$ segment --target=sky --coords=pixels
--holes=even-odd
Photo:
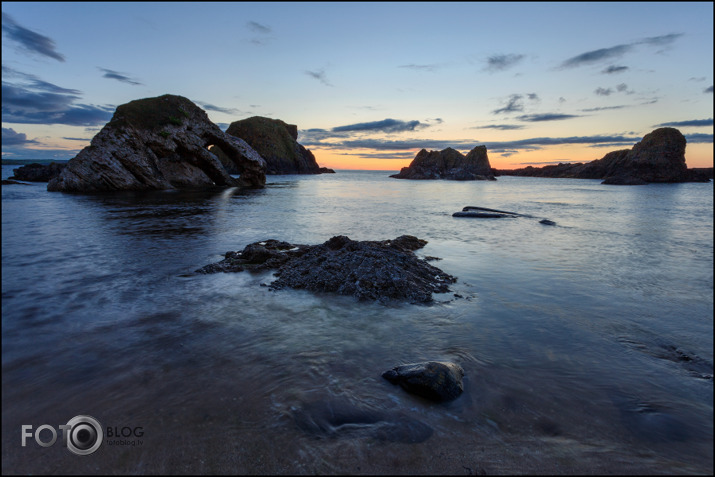
[[[278,3],[268,2],[2,2],[2,159],[72,159],[110,119],[116,107],[132,100],[169,94],[183,95],[205,110],[211,120],[225,130],[231,122],[254,116],[272,117],[298,126],[298,141],[313,152],[319,165],[336,169],[398,170],[408,165],[420,149],[439,150],[451,147],[465,153],[479,145],[486,145],[492,167],[505,169],[601,159],[609,151],[630,148],[646,134],[661,126],[677,127],[687,138],[686,161],[689,167],[713,167],[713,2],[503,3],[461,2]]]

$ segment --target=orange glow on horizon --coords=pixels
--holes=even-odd
[[[537,167],[564,162],[588,162],[599,159],[616,148],[600,148],[569,146],[562,146],[520,153],[505,157],[495,153],[489,154],[489,160],[492,167],[498,169],[517,169],[526,167],[530,165]],[[408,167],[418,151],[416,149],[410,159],[384,159],[372,157],[360,156],[358,151],[336,151],[332,149],[321,150],[316,148],[312,150],[320,166],[340,170],[375,170],[398,171],[403,167]],[[698,143],[686,145],[686,163],[689,168],[704,168],[713,167],[713,145],[706,143]]]

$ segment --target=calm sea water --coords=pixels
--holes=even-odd
[[[391,179],[386,172],[343,171],[321,176],[269,176],[266,189],[107,194],[90,196],[46,192],[46,184],[2,186],[2,473],[130,472],[323,473],[516,473],[713,473],[713,184],[672,184],[625,187],[600,185],[599,181],[502,177],[495,182],[408,181]],[[266,288],[272,274],[186,275],[249,243],[272,238],[315,245],[339,234],[360,240],[386,240],[409,233],[430,242],[417,254],[442,258],[432,264],[459,278],[451,293],[436,296],[435,305],[379,305],[344,297]],[[418,420],[434,429],[431,438],[419,443],[383,441],[358,426],[345,426],[329,436],[314,436],[301,430],[293,418],[305,405],[335,400],[378,412]],[[433,404],[409,395],[381,378],[381,373],[395,365],[426,360],[453,360],[465,369],[465,393],[450,404]],[[141,435],[105,443],[93,456],[75,456],[59,443],[44,449],[31,439],[21,447],[20,425],[64,424],[74,416],[87,414],[116,429],[141,427]],[[450,215],[468,204],[531,215],[510,219],[456,219]],[[14,166],[2,166],[2,178],[9,177]],[[541,217],[557,222],[555,227],[539,224]]]

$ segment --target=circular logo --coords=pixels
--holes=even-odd
[[[67,442],[67,448],[72,452],[78,455],[88,455],[93,453],[101,446],[103,438],[103,433],[101,425],[95,418],[85,415],[79,415],[69,420],[67,424],[70,427]]]

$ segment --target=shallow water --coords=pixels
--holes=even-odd
[[[404,181],[389,178],[386,172],[343,172],[317,176],[270,176],[266,190],[229,189],[197,192],[124,193],[86,196],[46,192],[44,184],[2,186],[2,277],[3,473],[190,473],[712,473],[713,399],[713,184],[671,184],[625,187],[601,185],[598,181],[501,177],[495,182]],[[460,280],[430,306],[364,303],[348,297],[269,289],[270,272],[190,276],[192,271],[250,243],[271,238],[306,244],[321,243],[338,234],[357,240],[383,240],[410,233],[429,242],[417,255],[442,258],[431,263]],[[143,428],[143,436],[105,444],[93,455],[79,458],[59,444],[43,449],[32,439],[20,446],[20,425],[64,424],[75,415],[92,415],[107,427]],[[437,405],[409,395],[379,376],[394,365],[425,360],[453,360],[465,369],[465,393],[455,401]],[[334,403],[381,416],[381,423],[357,422],[317,435],[300,426],[304,409],[322,410]],[[514,211],[530,216],[501,219],[454,218],[450,215],[468,205]],[[419,422],[433,431],[425,441],[411,443],[404,422]],[[395,439],[384,439],[384,423],[396,423]],[[555,221],[556,227],[539,224],[542,217]],[[3,179],[13,167],[3,166]]]

